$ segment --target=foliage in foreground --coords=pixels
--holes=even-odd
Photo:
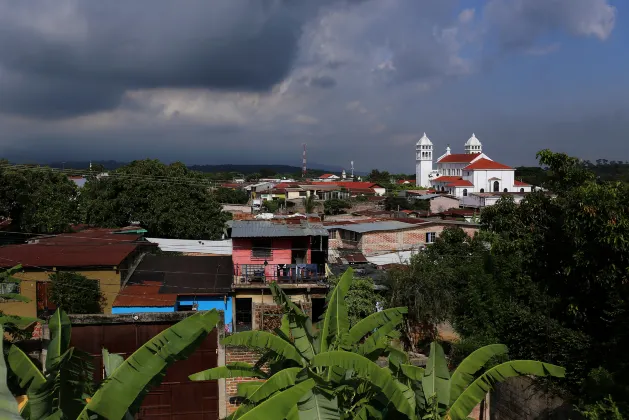
[[[195,314],[181,321],[152,338],[124,361],[119,357],[103,352],[106,374],[106,378],[97,390],[93,389],[92,366],[88,356],[70,346],[71,328],[68,316],[61,310],[57,310],[49,322],[51,339],[47,349],[46,372],[42,372],[18,346],[12,345],[7,359],[12,372],[19,378],[20,386],[26,393],[26,398],[22,397],[20,415],[25,419],[78,419],[82,420],[131,418],[138,411],[143,399],[150,389],[160,384],[168,367],[178,360],[188,357],[208,335],[220,319],[219,312],[213,311]],[[0,388],[0,414],[5,406],[12,409],[15,399]],[[5,371],[0,364],[0,375],[6,375]],[[6,386],[6,378],[1,378],[2,385]]]
[[[50,300],[59,308],[70,314],[93,314],[102,313],[105,302],[105,298],[100,289],[98,280],[90,279],[81,274],[73,272],[56,272],[49,275],[51,283]]]
[[[328,296],[326,311],[315,332],[310,319],[275,283],[271,286],[276,303],[283,307],[282,325],[272,333],[264,331],[251,331],[236,333],[223,339],[223,344],[249,347],[264,352],[255,365],[239,362],[197,373],[190,377],[194,380],[213,380],[221,378],[242,377],[256,378],[260,381],[242,383],[237,390],[244,402],[231,416],[232,420],[244,418],[295,419],[308,420],[313,419],[423,418],[427,416],[446,419],[463,420],[485,396],[493,384],[509,377],[524,375],[564,376],[564,368],[540,362],[525,360],[510,361],[486,370],[482,369],[492,357],[506,354],[506,346],[495,345],[482,348],[466,358],[451,376],[443,350],[437,343],[433,343],[426,369],[412,365],[405,353],[394,345],[393,339],[399,337],[398,329],[407,310],[403,307],[393,308],[371,314],[350,328],[346,298],[354,275],[350,269],[342,277]],[[388,367],[381,367],[375,362],[384,356],[388,361]],[[277,407],[276,411],[269,411],[270,407]]]

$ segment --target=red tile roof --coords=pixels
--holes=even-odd
[[[462,180],[458,180],[448,183],[447,186],[456,187],[472,187],[473,185],[474,184],[470,181],[461,179]]]
[[[472,163],[464,168],[464,170],[512,170],[514,169],[508,166],[485,158],[482,158]]]
[[[480,155],[479,153],[474,153],[472,154],[452,154],[444,156],[442,159],[438,160],[438,163],[470,163]]]
[[[319,179],[325,179],[337,176],[333,174],[324,174],[320,176]]]
[[[37,242],[17,245],[9,245],[0,247],[0,267],[10,267],[21,263],[23,267],[80,267],[117,266],[141,245],[153,245],[145,241],[137,241],[142,235],[134,234],[112,234],[116,229],[89,229],[77,233],[63,234],[52,236],[35,238]]]
[[[514,186],[529,186],[531,185],[524,182],[516,180],[514,182]]]
[[[453,182],[458,180],[462,180],[462,177],[458,176],[441,176],[433,180],[433,182]]]
[[[130,285],[121,290],[114,301],[113,307],[168,307],[175,306],[177,298],[177,294],[160,294],[159,290],[162,286],[162,282],[152,281],[147,281],[141,284]]]

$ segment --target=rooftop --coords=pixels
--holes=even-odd
[[[480,153],[474,153],[470,154],[464,153],[466,154],[450,154],[445,156],[441,159],[436,162],[440,163],[471,163],[475,159],[480,156]]]
[[[336,229],[341,229],[350,231],[358,233],[364,233],[378,231],[385,231],[405,229],[414,227],[414,224],[410,223],[395,221],[378,221],[374,222],[362,223],[357,223],[337,225],[329,225],[324,227],[329,230]]]
[[[482,158],[478,160],[465,167],[464,170],[513,170],[513,168],[508,166],[485,158]]]
[[[232,239],[215,241],[201,240],[163,239],[165,238],[147,238],[148,241],[155,243],[162,251],[171,252],[196,253],[201,254],[224,255],[232,255]]]
[[[276,237],[296,237],[319,236],[328,236],[328,233],[321,223],[316,223],[303,219],[297,219],[290,223],[285,219],[276,219],[274,220],[234,220],[232,223],[232,238]]]
[[[19,264],[26,268],[49,267],[92,267],[117,266],[140,246],[155,246],[149,242],[142,239],[142,235],[137,233],[125,234],[116,229],[87,229],[80,232],[47,236],[41,236],[31,239],[28,244],[11,245],[0,247],[0,267],[10,267]]]
[[[177,298],[177,294],[160,294],[159,291],[162,286],[160,282],[145,282],[144,284],[128,285],[120,291],[113,303],[113,307],[171,307],[175,306]]]
[[[138,266],[129,280],[129,284],[157,283],[161,284],[160,293],[164,294],[222,294],[230,292],[233,275],[233,264],[231,256],[184,256],[146,255]]]

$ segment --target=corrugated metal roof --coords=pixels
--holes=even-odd
[[[142,284],[130,285],[121,290],[114,301],[113,307],[175,307],[177,296],[176,294],[169,294],[159,293],[159,290],[162,286],[161,282],[146,282]]]
[[[414,224],[396,221],[380,221],[382,222],[362,223],[350,224],[344,225],[340,225],[326,226],[326,229],[341,229],[350,231],[358,233],[363,233],[377,231],[384,231],[405,229],[414,227]]]
[[[425,195],[420,195],[412,198],[415,200],[428,200],[442,196],[439,194],[423,194]]]
[[[232,226],[232,238],[274,237],[293,237],[316,236],[328,236],[328,233],[322,224],[313,223],[303,220],[299,223],[290,224],[284,223],[278,223],[268,220],[234,220]]]
[[[147,238],[150,242],[158,244],[158,247],[163,251],[189,253],[194,253],[220,255],[232,255],[232,243],[231,239],[217,241],[199,240],[166,239],[163,238]]]

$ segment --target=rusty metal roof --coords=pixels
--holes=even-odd
[[[143,284],[129,285],[120,291],[113,303],[113,307],[168,307],[175,306],[177,299],[177,294],[160,294],[159,291],[162,286],[161,282],[144,282]]]

